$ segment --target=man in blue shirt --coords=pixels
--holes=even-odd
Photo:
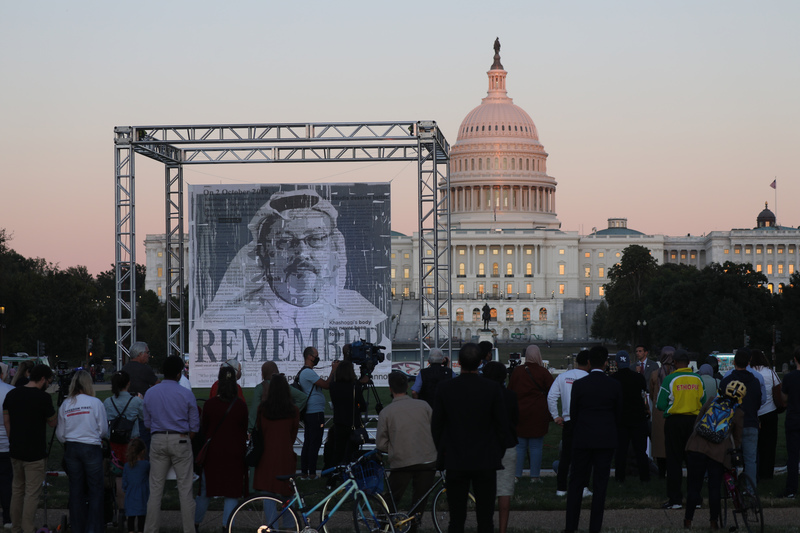
[[[161,504],[166,476],[171,465],[175,471],[184,533],[194,533],[195,503],[192,492],[194,460],[190,438],[199,430],[199,415],[195,397],[192,392],[178,384],[184,365],[182,358],[178,356],[169,356],[163,366],[164,380],[148,390],[144,398],[143,411],[144,422],[151,434],[150,464],[150,496],[148,502],[144,533],[158,533],[160,526]]]
[[[333,361],[330,374],[327,379],[322,379],[313,369],[320,361],[317,349],[313,347],[307,347],[304,351],[304,366],[298,374],[300,384],[304,393],[308,395],[304,420],[304,441],[301,456],[301,477],[308,479],[315,479],[317,460],[322,442],[324,430],[324,423],[325,397],[320,389],[329,389],[335,371],[339,364],[338,360]]]

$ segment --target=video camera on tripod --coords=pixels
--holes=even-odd
[[[377,364],[382,363],[385,359],[385,354],[382,352],[386,347],[367,342],[363,339],[350,343],[351,350],[350,355],[352,363],[359,366],[361,371],[361,376],[371,376]]]
[[[377,365],[385,360],[385,355],[381,350],[385,349],[385,346],[375,345],[362,339],[350,344],[350,359],[354,365],[359,365],[361,373],[361,378],[359,381],[363,383],[367,391],[371,390],[375,401],[375,410],[378,415],[383,407],[371,378],[374,370]],[[365,411],[365,417],[369,404],[369,393],[364,397],[367,404]],[[364,381],[365,376],[368,380]]]

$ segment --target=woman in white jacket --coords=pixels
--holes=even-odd
[[[104,488],[102,446],[101,442],[108,432],[106,411],[101,401],[95,397],[90,373],[80,370],[75,375],[70,384],[69,394],[59,409],[56,433],[58,440],[64,444],[64,463],[69,482],[69,510],[71,529],[74,533],[100,533],[104,531],[104,521],[103,500]]]

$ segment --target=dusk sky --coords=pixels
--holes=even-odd
[[[586,234],[606,226],[608,217],[627,217],[629,227],[650,234],[683,235],[752,227],[766,200],[782,225],[800,227],[800,182],[800,1],[642,1],[396,2],[139,1],[134,2],[80,1],[0,2],[0,107],[0,225],[13,237],[9,245],[24,256],[43,258],[64,268],[84,264],[93,275],[110,268],[114,260],[114,126],[130,125],[409,120],[436,120],[452,145],[461,119],[485,97],[495,37],[500,38],[509,96],[533,118],[548,156],[548,173],[557,180],[556,206],[563,230]],[[186,184],[392,181],[394,230],[409,234],[416,229],[416,164],[341,164],[192,166],[184,170]],[[164,171],[161,165],[138,155],[136,162],[137,261],[144,263],[143,241],[147,233],[164,233]],[[777,178],[777,211],[771,182]]]

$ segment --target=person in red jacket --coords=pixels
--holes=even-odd
[[[537,345],[529,345],[525,352],[525,364],[521,365],[514,369],[509,382],[509,389],[517,394],[519,405],[519,422],[517,426],[517,434],[518,442],[515,474],[517,478],[521,478],[526,456],[530,455],[530,477],[532,482],[538,482],[542,458],[544,436],[547,434],[551,419],[547,402],[547,396],[554,379],[548,370],[544,368],[540,351]]]

